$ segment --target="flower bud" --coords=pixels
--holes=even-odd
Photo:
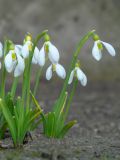
[[[93,40],[95,41],[100,40],[99,36],[96,34],[93,35]]]
[[[46,33],[44,37],[45,41],[45,42],[50,41],[50,36],[47,34]]]
[[[32,34],[28,32],[25,36],[24,43],[26,43],[28,41],[32,41]]]
[[[80,61],[78,59],[75,65],[75,67],[79,67],[80,69]]]

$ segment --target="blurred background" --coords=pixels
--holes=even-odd
[[[22,43],[24,36],[26,32],[31,32],[34,37],[44,29],[48,29],[51,36],[51,41],[56,45],[60,52],[61,56],[61,62],[65,67],[67,69],[69,65],[73,52],[75,49],[78,42],[82,36],[92,29],[96,29],[96,31],[100,36],[101,40],[111,43],[115,48],[117,53],[117,57],[112,58],[104,49],[103,58],[99,63],[94,60],[91,54],[91,52],[93,45],[93,41],[88,41],[81,53],[80,56],[81,65],[84,71],[88,76],[89,80],[118,81],[120,80],[120,54],[119,56],[120,45],[120,0],[33,0],[0,0],[0,41],[3,41],[4,36],[6,36],[13,40],[16,43]],[[41,49],[42,43],[37,46]]]
[[[90,160],[90,154],[92,154],[98,158],[103,154],[113,156],[114,154],[117,158],[116,160],[120,159],[120,86],[120,16],[120,0],[0,0],[0,40],[2,43],[5,35],[14,42],[18,44],[23,42],[24,36],[27,32],[31,32],[34,37],[45,29],[48,29],[51,36],[51,41],[59,49],[61,57],[60,62],[68,71],[68,68],[73,54],[80,39],[89,31],[95,29],[97,33],[103,41],[107,42],[113,45],[117,54],[115,57],[111,57],[105,49],[103,51],[103,59],[98,63],[92,56],[93,39],[91,39],[86,43],[79,56],[82,68],[88,78],[88,84],[85,88],[80,85],[78,85],[77,91],[72,102],[71,111],[69,116],[70,120],[77,119],[78,123],[72,131],[73,135],[71,139],[75,142],[74,146],[78,148],[73,152],[74,148],[72,145],[67,146],[69,151],[70,146],[72,149],[67,153],[66,146],[61,152],[62,154],[64,150],[69,159],[69,155],[79,154],[84,157],[88,154]],[[45,74],[44,72],[40,87],[36,96],[37,100],[39,98],[41,106],[46,110],[51,110],[53,104],[61,90],[63,80],[62,80],[56,76],[48,83],[45,79]],[[42,156],[41,149],[45,149],[44,153],[49,155],[48,150],[53,148],[46,145],[46,142],[40,143],[37,136],[35,143],[37,144],[36,149],[34,144],[29,153],[27,149],[27,158],[32,154],[38,156],[38,148]],[[38,70],[35,69],[39,66],[33,66],[32,79],[33,80]],[[43,41],[41,41],[38,46],[39,50],[42,47]],[[12,77],[10,82],[8,79],[9,85],[11,85]],[[19,89],[21,90],[21,85],[19,85]],[[24,155],[26,152],[20,152]],[[79,159],[74,157],[70,159]],[[46,71],[48,63],[44,71]],[[16,160],[16,152],[14,155]],[[59,153],[59,148],[57,148],[57,149]],[[9,90],[8,84],[7,89]],[[10,154],[12,153],[10,149]],[[5,151],[3,155],[4,158]],[[69,89],[71,89],[70,85]],[[10,157],[6,159],[10,159]],[[88,158],[81,158],[84,159]]]

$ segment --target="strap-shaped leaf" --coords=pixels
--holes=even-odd
[[[41,118],[37,121],[32,123],[30,127],[30,130],[33,131],[43,122],[43,119]]]
[[[38,111],[39,109],[41,113],[42,111],[42,110],[38,102],[30,90],[30,94],[34,103],[38,109]]]
[[[13,100],[11,96],[11,93],[9,91],[8,93],[5,97],[5,102],[7,106],[8,106],[10,111],[13,116],[14,113],[14,105]]]
[[[10,111],[8,107],[2,99],[0,99],[0,106],[2,109],[3,114],[7,122],[12,136],[14,143],[15,145],[16,141],[16,126],[15,122],[13,118],[13,116]]]
[[[59,135],[58,134],[58,138],[63,138],[68,131],[69,129],[73,127],[73,125],[74,125],[78,122],[75,120],[68,122],[63,128]]]
[[[56,125],[56,120],[54,111],[53,113],[52,111],[50,116],[51,116],[50,122],[51,120],[51,132],[50,130],[51,134],[50,132],[51,137],[54,137]]]
[[[26,121],[25,118],[25,109],[23,105],[21,97],[19,97],[17,98],[16,107],[18,115],[17,129],[17,135],[19,140],[22,141],[23,137],[22,139],[22,135],[24,131],[23,132],[23,127]]]
[[[41,113],[41,115],[43,123],[44,134],[48,133],[47,132],[47,115],[44,115],[44,113]]]
[[[4,137],[5,132],[7,128],[7,122],[5,121],[3,122],[2,123],[0,127],[0,139],[3,139]]]

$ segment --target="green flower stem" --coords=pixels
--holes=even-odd
[[[76,80],[78,79],[74,80],[71,92],[69,96],[69,99],[68,99],[65,111],[64,120],[65,120],[67,116],[69,111],[70,105],[73,99],[73,97],[75,93],[76,87],[77,89],[78,80]]]
[[[26,95],[26,87],[27,83],[26,85],[27,81],[27,77],[28,63],[28,59],[25,59],[25,69],[23,74],[23,78],[22,91],[22,102],[24,106],[25,97]]]
[[[5,92],[5,87],[6,75],[6,71],[4,62],[5,56],[7,53],[7,47],[8,49],[7,44],[8,44],[7,40],[4,40],[4,49],[3,54],[2,67],[2,75],[1,88],[1,97],[4,98]]]
[[[26,102],[26,106],[29,111],[29,107],[30,97],[30,76],[31,68],[29,63],[28,65],[28,76],[29,78],[27,78],[28,85],[25,86],[27,86],[26,91],[26,99],[27,97]],[[29,60],[30,63],[30,60],[29,58]]]
[[[78,58],[79,52],[80,54],[81,49],[90,37],[93,36],[93,35],[95,31],[96,30],[91,30],[93,31],[88,32],[80,41],[78,44],[78,46],[74,54],[73,55],[72,61],[68,72],[64,83],[63,88],[61,92],[60,97],[58,100],[57,105],[56,104],[54,109],[57,115],[58,113],[58,116],[61,109],[62,105],[64,102],[63,103],[65,93],[67,89],[68,85],[69,78],[72,70],[74,68]]]
[[[18,81],[19,78],[17,77],[15,78],[14,79],[11,90],[11,95],[13,99],[14,97],[16,92]]]
[[[35,83],[34,89],[33,90],[33,94],[35,98],[37,91],[38,87],[40,84],[40,79],[42,74],[43,68],[44,67],[40,68],[36,74]],[[33,100],[31,103],[31,106],[33,106]],[[46,63],[48,59],[49,58],[46,58]]]
[[[33,92],[33,95],[36,96],[37,91],[39,83],[40,78],[42,73],[43,68],[40,68],[36,74],[36,79],[35,77],[36,81],[35,79],[35,84]]]
[[[38,42],[47,32],[47,30],[43,31],[42,33],[38,35],[33,44],[33,47],[31,53],[30,51],[29,60],[28,67],[27,80],[26,80],[28,85],[26,85],[27,89],[26,87],[26,99],[27,97],[26,105],[28,108],[29,109],[30,104],[29,106],[30,100],[30,80],[31,66],[32,59],[34,52],[36,45],[37,47]]]
[[[44,67],[40,68],[38,72],[36,74],[35,82],[35,86],[33,92],[33,94],[35,97],[37,92],[38,86],[40,83],[39,82],[42,74],[43,68]],[[46,61],[47,63],[48,59],[47,57],[45,61]]]

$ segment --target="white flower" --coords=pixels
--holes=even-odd
[[[38,60],[38,64],[41,66],[44,66],[45,62],[45,58],[47,53],[49,59],[51,62],[51,63],[55,64],[59,62],[59,52],[57,48],[49,41],[47,41],[47,43],[46,41],[41,49],[39,55],[38,53],[38,57],[35,58]]]
[[[87,82],[87,78],[83,71],[78,67],[75,67],[72,71],[70,75],[69,82],[68,80],[68,84],[71,84],[73,80],[74,76],[77,77],[77,78],[81,83],[82,86],[86,86]]]
[[[3,46],[1,42],[0,43],[0,59],[3,55]]]
[[[32,49],[33,43],[30,41],[26,41],[24,45],[22,46],[21,51],[21,55],[25,58],[27,58],[29,56],[30,52]],[[37,64],[37,59],[39,51],[39,50],[36,46],[33,54],[32,63]],[[20,46],[16,46],[19,47],[20,50]],[[36,58],[35,59],[35,57],[36,57]]]
[[[22,50],[22,47],[24,46],[17,44],[16,43],[15,48],[16,52],[21,55],[22,55],[22,51],[21,53]]]
[[[3,46],[1,42],[0,43],[0,58],[2,58],[3,54]],[[0,63],[0,70],[1,68],[1,61]]]
[[[37,64],[38,62],[39,49],[36,47],[35,48],[33,56],[32,61],[33,64]]]
[[[46,72],[46,79],[49,80],[52,78],[52,75],[54,71],[55,71],[58,76],[63,79],[65,79],[66,75],[66,72],[63,66],[57,63],[58,64],[53,64],[49,66]]]
[[[13,70],[14,72],[14,77],[17,77],[21,75],[24,71],[25,66],[24,61],[24,60],[16,51],[16,49],[12,50],[10,50],[6,56],[5,59],[5,65],[6,69],[10,74]]]
[[[94,58],[98,61],[102,58],[102,49],[103,49],[102,45],[106,48],[108,52],[111,56],[115,56],[116,54],[115,50],[111,44],[104,42],[100,40],[96,40],[94,43],[93,49],[92,50],[92,54]]]

